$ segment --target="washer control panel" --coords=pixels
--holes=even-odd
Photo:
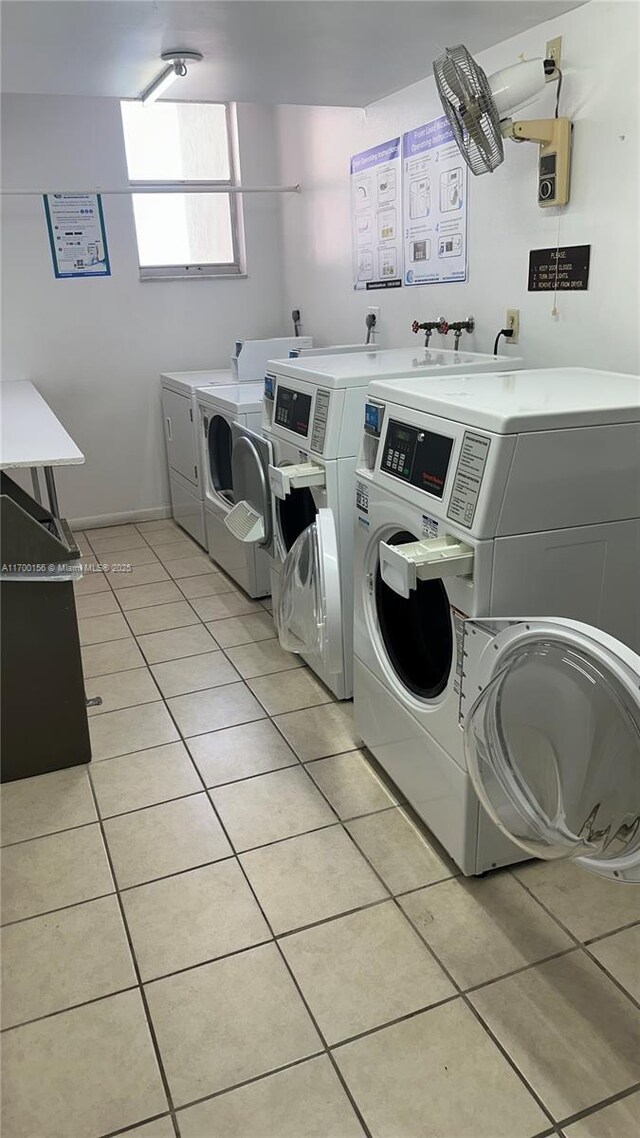
[[[328,419],[330,400],[330,392],[326,390],[318,390],[316,394],[311,437],[310,449],[317,453],[322,454],[324,448]]]
[[[307,436],[309,429],[312,399],[310,395],[278,385],[277,390],[275,412],[275,423],[299,435]]]
[[[381,471],[398,478],[442,500],[454,442],[453,438],[396,421],[391,419],[388,426],[380,466]]]

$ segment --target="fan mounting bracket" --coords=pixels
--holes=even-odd
[[[519,142],[529,141],[539,144],[538,183],[538,204],[543,208],[566,205],[569,200],[570,166],[571,155],[572,125],[570,120],[566,118],[515,121],[507,120],[501,125],[503,135]]]

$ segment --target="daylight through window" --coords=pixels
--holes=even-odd
[[[201,104],[159,101],[145,107],[140,102],[122,101],[121,106],[129,183],[167,187],[167,193],[133,193],[132,197],[141,277],[237,275],[241,272],[239,260],[239,204],[236,195],[218,192],[180,193],[181,184],[202,182],[234,185],[235,179],[230,132],[230,108],[225,104]]]

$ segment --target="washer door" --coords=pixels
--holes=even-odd
[[[273,543],[273,523],[271,491],[269,486],[268,469],[273,460],[272,445],[270,441],[241,424],[233,423],[232,473],[235,503],[246,502],[263,520],[263,536],[258,544],[270,551]]]
[[[232,429],[228,420],[222,415],[214,413],[208,418],[206,438],[206,452],[210,482],[213,492],[228,505],[234,503],[232,468]]]
[[[463,717],[464,739],[468,769],[479,800],[498,827],[528,854],[547,859],[571,859],[601,876],[640,882],[640,658],[623,645],[598,630],[566,620],[497,622],[503,627],[496,633],[471,620],[465,626],[465,692],[476,692],[475,701]]]
[[[275,615],[281,645],[288,651],[318,656],[329,674],[337,674],[342,669],[342,610],[336,529],[332,510],[320,509],[315,520],[296,540],[283,564],[280,588]]]

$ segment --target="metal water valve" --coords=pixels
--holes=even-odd
[[[475,327],[475,318],[471,316],[465,321],[460,321],[449,323],[449,329],[454,331],[454,351],[458,350],[461,338],[463,332],[472,333]]]
[[[444,317],[441,317],[435,321],[420,322],[414,320],[412,324],[412,330],[415,335],[420,331],[425,331],[425,347],[428,347],[431,335],[435,331],[442,335],[447,335],[450,325]]]

